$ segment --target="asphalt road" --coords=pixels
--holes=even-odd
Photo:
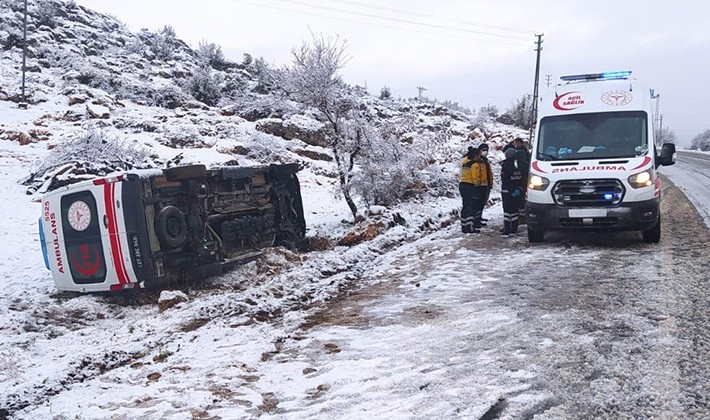
[[[665,175],[678,186],[693,203],[710,229],[710,154],[687,151],[677,151],[677,162],[675,165],[661,168],[660,172]]]
[[[369,274],[373,286],[350,292],[348,297],[334,302],[313,317],[305,333],[339,337],[337,359],[329,360],[309,353],[302,344],[293,346],[300,360],[308,360],[318,372],[330,372],[340,366],[349,366],[357,373],[333,383],[332,394],[339,396],[308,403],[311,415],[355,417],[377,406],[385,416],[411,418],[550,419],[645,419],[710,418],[710,297],[707,272],[710,259],[710,237],[701,215],[683,192],[701,195],[710,185],[704,165],[710,165],[710,158],[680,155],[678,165],[667,173],[683,183],[683,191],[664,178],[662,238],[660,244],[644,244],[637,232],[580,234],[551,233],[542,244],[530,245],[523,236],[508,241],[499,237],[493,225],[480,235],[465,236],[452,229],[449,237],[427,238],[401,250],[392,262]],[[377,361],[385,356],[362,347],[364,342],[377,349],[392,348],[386,364]],[[361,390],[387,388],[386,398],[376,397]],[[284,414],[299,417],[300,408]]]

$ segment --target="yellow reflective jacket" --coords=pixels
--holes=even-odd
[[[460,182],[465,183],[469,183],[477,186],[488,185],[488,176],[485,163],[482,161],[477,162],[465,157],[463,160],[461,165]]]

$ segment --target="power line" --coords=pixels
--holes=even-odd
[[[402,27],[393,26],[375,22],[349,19],[343,17],[310,12],[299,9],[287,8],[270,5],[243,0],[229,0],[229,1],[257,7],[290,12],[298,14],[319,17],[372,26],[424,34],[448,37],[457,39],[472,40],[483,42],[494,43],[506,45],[521,46],[526,44],[520,42],[507,42],[499,40],[478,38],[463,37],[439,32],[425,31]],[[474,31],[464,31],[476,35],[487,35],[482,33],[478,33]],[[441,25],[440,29],[451,30]],[[285,0],[274,0],[276,1],[289,2]],[[341,11],[341,13],[349,13],[346,11]],[[380,17],[381,19],[390,20],[386,18]],[[310,4],[309,6],[319,8]]]
[[[365,3],[356,1],[342,0],[331,0],[329,1],[351,5],[358,7],[365,7],[407,15],[428,18],[432,18],[440,20],[455,22],[470,26],[478,26],[497,30],[521,33],[528,36],[534,34],[534,31],[530,31],[513,27],[509,27],[500,25],[493,25],[456,18],[446,17],[442,16],[399,9],[369,3]]]
[[[383,16],[371,13],[351,11],[338,8],[320,5],[316,5],[297,0],[273,0],[285,3],[290,3],[318,9],[333,11],[340,13],[352,14],[367,17],[415,25],[439,29],[443,29],[468,33],[518,40],[525,40],[521,37],[514,37],[500,34],[469,29],[459,28],[448,26],[421,22],[405,19]]]

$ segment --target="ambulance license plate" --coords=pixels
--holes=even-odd
[[[603,217],[607,217],[607,209],[569,209],[569,218],[586,218]]]

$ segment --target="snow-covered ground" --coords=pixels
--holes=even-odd
[[[72,130],[55,127],[55,139],[23,146],[11,141],[0,141],[0,188],[5,204],[0,207],[0,232],[5,240],[0,246],[3,259],[0,270],[4,285],[0,306],[0,419],[12,412],[17,418],[199,418],[220,400],[230,401],[219,411],[224,418],[242,418],[272,412],[269,393],[280,396],[293,391],[280,364],[270,361],[280,342],[303,324],[311,308],[346,290],[359,287],[362,274],[376,266],[385,253],[453,218],[451,212],[458,207],[458,199],[441,198],[425,205],[402,205],[396,210],[410,225],[396,226],[371,242],[350,248],[343,247],[300,255],[281,249],[270,250],[266,256],[190,291],[185,302],[162,312],[157,295],[142,291],[137,294],[77,295],[58,293],[43,262],[38,239],[39,196],[27,194],[27,187],[18,183],[50,153],[47,145],[55,145]],[[322,177],[317,161],[300,172],[308,235],[337,239],[353,228],[347,206],[338,196],[334,178]],[[42,115],[63,112],[59,99],[55,106],[50,102],[24,110],[17,109],[12,103],[0,101],[1,127],[27,132]],[[211,148],[178,150],[160,146],[148,134],[135,138],[166,160],[181,152],[185,160],[216,164],[231,157],[220,152],[223,141]],[[303,387],[318,388],[317,376],[300,373]],[[391,211],[371,217],[387,224]],[[255,136],[252,128],[245,124],[245,137]],[[127,114],[141,111],[128,107]]]
[[[628,417],[673,418],[687,409],[689,418],[708,418],[705,335],[702,288],[704,279],[698,270],[706,257],[707,239],[692,229],[674,234],[693,216],[675,189],[670,192],[685,214],[670,214],[661,246],[643,245],[630,233],[579,240],[550,234],[549,243],[531,247],[523,234],[506,240],[497,235],[503,214],[499,203],[486,210],[491,225],[480,236],[463,236],[455,220],[459,199],[443,197],[399,205],[365,221],[389,225],[395,212],[408,223],[394,225],[370,242],[301,254],[278,248],[269,250],[262,258],[186,291],[162,295],[183,301],[170,306],[152,292],[82,295],[58,293],[43,263],[37,234],[38,198],[17,182],[62,143],[85,130],[98,127],[148,149],[162,162],[183,154],[183,162],[218,163],[237,158],[242,165],[280,160],[304,162],[300,176],[309,235],[334,241],[356,228],[348,208],[338,196],[333,162],[303,156],[330,154],[329,149],[270,135],[230,111],[184,102],[176,109],[143,106],[129,99],[119,104],[106,91],[79,83],[66,68],[32,58],[29,83],[34,101],[25,111],[9,100],[0,100],[0,135],[9,137],[41,131],[28,145],[0,138],[0,249],[3,292],[0,296],[0,420],[10,415],[17,419],[404,418],[513,418]],[[68,43],[76,52],[77,69],[91,76],[122,75],[127,86],[143,90],[174,84],[196,60],[163,62],[129,53],[120,46],[138,39],[110,20],[66,3],[70,18],[41,40],[43,52],[63,51]],[[410,117],[408,142],[420,135],[444,134],[448,156],[437,156],[455,184],[458,153],[470,144],[471,121],[430,104],[369,103],[380,118]],[[678,166],[660,170],[684,190],[710,224],[706,175],[690,173],[680,157]],[[0,58],[0,96],[17,92],[18,47]],[[497,126],[491,139],[493,162],[502,156],[496,148],[523,131]],[[298,114],[284,116],[306,125],[316,121]],[[95,119],[95,110],[108,111],[109,119]],[[692,360],[697,373],[687,373],[686,360]],[[170,148],[171,138],[191,143]],[[9,7],[0,16],[15,16]]]
[[[684,360],[690,341],[677,336],[684,320],[672,302],[687,302],[680,291],[690,286],[685,276],[681,290],[661,282],[668,270],[664,253],[674,245],[651,248],[629,233],[579,241],[551,235],[550,244],[531,247],[523,235],[505,239],[497,236],[502,212],[498,204],[486,210],[491,224],[482,235],[464,236],[455,223],[424,235],[411,227],[397,226],[368,244],[299,255],[280,249],[186,293],[184,302],[161,311],[155,293],[79,295],[57,293],[43,264],[36,233],[39,206],[17,181],[43,152],[41,148],[0,141],[0,187],[6,204],[1,207],[0,230],[4,238],[0,275],[5,281],[0,307],[0,406],[19,419],[365,418],[480,418],[486,414],[500,418],[569,418],[585,413],[607,418],[628,416],[630,412],[657,418],[670,418],[686,409],[678,385],[678,360]],[[319,180],[304,178],[304,196],[318,198],[308,203],[307,217],[313,230],[346,230],[337,216],[348,212]],[[458,200],[441,200],[440,209],[457,208]],[[650,251],[651,265],[637,257]],[[694,419],[709,413],[701,404]],[[411,208],[410,218],[424,210]]]

